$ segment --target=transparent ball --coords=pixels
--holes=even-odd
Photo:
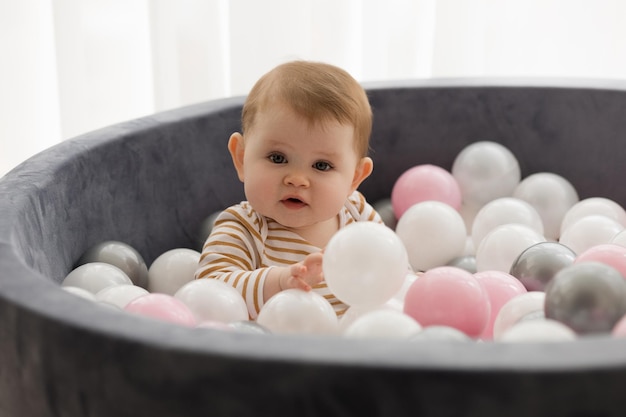
[[[544,229],[544,236],[550,240],[556,240],[560,237],[561,225],[566,212],[575,204],[579,201],[579,196],[575,188],[568,180],[561,176],[553,173],[545,172],[530,175],[522,180],[515,189],[513,193],[513,197],[523,200],[533,206],[541,217]]]
[[[512,152],[506,147],[498,143],[490,141],[479,141],[466,146],[456,157],[453,163],[451,172],[460,187],[464,204],[480,207],[497,198],[511,196],[521,179],[521,172],[518,161]]]

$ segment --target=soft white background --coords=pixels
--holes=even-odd
[[[449,77],[548,77],[626,79],[626,3],[622,0],[219,0],[0,0],[0,176],[32,155],[60,141],[114,123],[197,102],[246,93],[258,77],[277,64],[296,58],[326,61],[341,66],[362,82],[395,79]]]

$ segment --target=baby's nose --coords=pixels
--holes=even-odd
[[[308,179],[301,170],[293,170],[288,173],[285,178],[285,184],[298,187],[304,187],[309,185]]]

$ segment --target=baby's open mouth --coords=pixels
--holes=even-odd
[[[285,206],[289,208],[300,208],[306,205],[306,203],[299,199],[294,197],[290,197],[290,198],[283,199],[282,201]]]

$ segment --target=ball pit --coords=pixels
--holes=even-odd
[[[244,197],[225,147],[229,134],[238,129],[242,97],[195,105],[112,126],[59,144],[24,162],[0,180],[0,411],[7,416],[62,415],[66,416],[349,415],[437,416],[442,415],[511,416],[544,415],[623,415],[626,405],[626,339],[587,337],[572,342],[494,343],[452,343],[448,341],[349,340],[328,336],[263,334],[187,328],[98,306],[61,288],[60,284],[86,250],[105,240],[125,241],[140,252],[147,264],[174,247],[196,249],[200,227],[206,216]],[[626,84],[614,82],[580,82],[505,80],[431,80],[367,86],[375,118],[371,146],[376,168],[360,189],[372,202],[388,197],[395,178],[416,164],[432,164],[450,169],[458,152],[472,142],[487,140],[504,144],[519,160],[522,178],[536,172],[553,172],[573,183],[581,199],[604,196],[626,206],[626,189],[619,179],[625,177]]]

